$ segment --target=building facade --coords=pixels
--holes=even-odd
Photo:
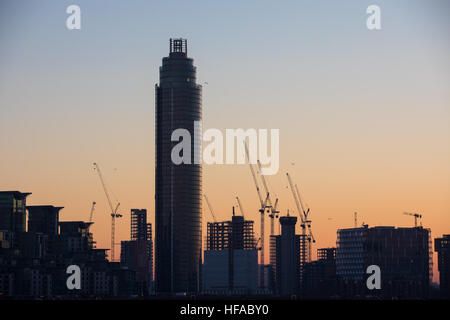
[[[450,235],[443,235],[443,238],[435,238],[435,250],[438,254],[438,265],[440,288],[440,292],[441,296],[446,298],[450,298]]]
[[[275,292],[281,295],[289,295],[298,294],[300,291],[300,236],[295,233],[295,226],[298,218],[291,216],[284,216],[279,219],[281,226],[281,235],[272,235],[270,239],[270,259],[272,267],[274,279],[273,281]]]
[[[0,192],[0,196],[3,200],[3,210],[0,215],[0,223],[3,227],[9,225],[11,230],[0,230],[0,296],[5,297],[28,298],[41,297],[96,297],[129,296],[136,293],[136,285],[135,272],[126,268],[122,268],[118,263],[110,263],[106,258],[106,249],[95,249],[93,237],[89,230],[91,223],[80,221],[59,221],[59,212],[62,208],[47,205],[26,207],[26,194],[18,192]],[[66,283],[68,276],[66,270],[69,265],[78,265],[81,270],[81,289],[68,290]],[[28,230],[22,225],[22,221],[26,219],[26,208],[28,208]]]
[[[50,235],[57,235],[58,233],[59,211],[64,207],[56,207],[49,205],[44,206],[27,206],[28,214],[28,232],[39,233]]]
[[[156,286],[157,292],[198,292],[200,284],[201,250],[202,246],[202,226],[201,222],[202,210],[202,168],[199,162],[201,155],[201,128],[202,110],[201,106],[202,88],[196,82],[196,69],[191,58],[187,57],[187,41],[183,39],[170,39],[170,56],[164,57],[160,69],[160,80],[156,88],[156,162],[155,185],[155,220]],[[184,143],[186,147],[183,151],[178,150],[177,156],[184,158],[182,163],[173,163],[172,158],[172,151],[179,143]],[[183,133],[188,133],[190,137],[185,141],[172,141],[172,135],[176,129],[181,129]]]
[[[336,288],[336,248],[321,248],[317,250],[317,260],[306,263],[304,267],[304,274],[302,286],[302,290],[305,297],[327,298],[337,293]]]
[[[204,255],[204,262],[202,270],[202,289],[203,293],[214,294],[247,294],[256,292],[258,281],[258,264],[257,260],[258,256],[254,234],[254,222],[249,220],[245,220],[243,216],[235,216],[233,207],[233,215],[231,220],[219,222],[208,223],[207,228],[206,249]]]
[[[205,250],[204,255],[204,261],[202,273],[202,280],[203,288],[202,292],[205,294],[220,294],[224,295],[231,294],[251,294],[256,292],[258,283],[258,251],[255,249],[235,249],[227,249],[223,250]]]
[[[17,191],[0,191],[0,231],[9,231],[14,233],[25,232],[26,230],[26,198],[32,193],[24,193]]]
[[[339,279],[343,281],[342,286],[344,295],[375,295],[390,298],[414,297],[421,298],[428,296],[432,275],[432,258],[430,230],[420,227],[411,228],[377,227],[369,228],[366,224],[363,228],[338,229],[336,259],[336,272]],[[366,270],[369,265],[376,265],[380,267],[381,273],[381,290],[368,290],[366,284],[367,275]]]
[[[147,222],[147,209],[131,209],[131,230],[130,241],[121,241],[121,265],[135,271],[137,279],[138,294],[142,296],[148,296],[153,290],[152,286],[153,278],[153,245],[151,224]]]

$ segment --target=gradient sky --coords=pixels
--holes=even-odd
[[[101,164],[108,185],[120,201],[124,218],[117,223],[117,240],[129,239],[129,208],[147,208],[152,224],[154,220],[154,89],[162,57],[168,55],[169,37],[187,37],[189,55],[195,59],[199,83],[205,83],[203,94],[204,128],[280,128],[280,173],[268,178],[272,190],[280,199],[280,211],[295,210],[284,172],[289,171],[310,207],[317,247],[335,246],[337,228],[353,227],[353,211],[359,212],[360,221],[370,225],[413,226],[413,218],[403,215],[404,210],[423,213],[423,225],[432,228],[432,238],[450,233],[450,55],[450,2],[357,0],[335,1],[115,1],[109,0],[35,1],[1,0],[0,8],[0,189],[32,192],[28,204],[50,204],[66,207],[61,212],[61,220],[87,220],[92,200],[98,202],[92,229],[99,247],[109,248],[110,219],[104,194],[91,162]],[[219,219],[228,219],[237,194],[241,199],[247,217],[255,220],[259,232],[258,202],[248,165],[204,165],[204,189]],[[382,31],[369,31],[366,27],[366,9],[371,3],[381,6]],[[82,26],[81,31],[70,31],[65,27],[67,5],[81,6]],[[205,204],[203,215],[204,226],[212,218]]]

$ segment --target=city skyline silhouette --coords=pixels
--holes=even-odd
[[[223,3],[214,8],[201,1],[193,6],[181,4],[180,13],[172,18],[172,4],[138,2],[127,9],[118,1],[107,7],[79,0],[84,20],[80,32],[65,29],[65,5],[44,1],[40,5],[9,1],[0,6],[0,29],[3,43],[0,55],[0,148],[5,151],[0,168],[0,189],[33,192],[27,202],[32,205],[48,204],[66,207],[59,213],[62,220],[87,220],[92,201],[98,202],[92,228],[99,248],[108,248],[110,219],[107,202],[91,164],[98,161],[102,166],[107,182],[121,203],[124,221],[129,221],[130,208],[147,208],[150,222],[154,225],[155,102],[154,90],[162,57],[167,55],[167,40],[172,37],[188,38],[190,54],[199,68],[198,83],[203,85],[203,128],[280,128],[280,172],[267,180],[280,199],[279,209],[284,214],[298,215],[285,178],[286,170],[291,174],[310,207],[317,248],[335,246],[337,228],[353,227],[355,210],[360,222],[375,226],[413,227],[414,219],[403,215],[404,211],[421,213],[423,226],[431,228],[433,238],[447,234],[450,228],[448,195],[450,191],[449,108],[449,40],[448,3],[440,1],[433,9],[417,1],[393,3],[378,1],[383,10],[383,29],[374,34],[365,27],[365,3],[353,6],[330,2],[327,6],[289,2],[284,8],[268,2],[259,4]],[[258,201],[247,165],[204,166],[204,192],[209,198],[220,221],[229,219],[237,195],[259,231]],[[129,223],[118,221],[115,232],[118,240],[128,239]],[[203,237],[211,216],[203,202]],[[434,253],[434,282],[438,280],[437,261]]]

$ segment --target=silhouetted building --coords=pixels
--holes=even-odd
[[[281,226],[281,235],[272,235],[270,238],[270,260],[272,267],[274,278],[274,288],[276,293],[283,295],[290,295],[299,293],[300,287],[300,236],[295,234],[295,226],[298,218],[291,216],[284,216],[279,219]]]
[[[395,297],[402,298],[411,298],[415,297],[422,298],[428,296],[432,275],[432,258],[430,230],[419,227],[411,228],[377,227],[369,228],[367,225],[361,228],[342,229],[338,230],[336,258],[336,268],[338,277],[342,280],[341,287],[341,294],[349,296],[360,295],[375,295],[387,298]],[[368,290],[366,284],[367,275],[366,270],[369,265],[378,265],[381,270],[381,290]]]
[[[0,250],[4,249],[10,249],[12,245],[12,232],[10,231],[6,231],[6,230],[4,231],[0,231]]]
[[[94,249],[94,245],[93,236],[90,229],[91,222],[75,221],[62,221],[64,222],[59,222],[61,239],[63,244],[62,249],[67,252],[84,252],[89,250]]]
[[[336,257],[336,248],[319,248],[321,249],[317,249],[317,260],[322,261],[335,261]]]
[[[24,233],[19,233],[15,236],[16,240],[15,248],[19,253],[21,257],[29,259],[42,259],[46,257],[49,251],[49,246],[51,245],[49,240],[49,236],[45,234],[41,233],[23,232]]]
[[[106,249],[95,249],[93,237],[89,230],[91,223],[80,221],[69,221],[59,222],[59,212],[61,208],[48,205],[26,207],[25,200],[28,193],[15,192],[0,192],[0,225],[9,229],[0,231],[0,296],[25,298],[40,297],[72,296],[77,297],[92,297],[129,296],[136,293],[136,286],[135,271],[120,267],[119,263],[110,263],[106,258]],[[69,290],[66,285],[67,275],[66,270],[69,265],[78,265],[81,270],[81,289]],[[25,227],[27,207],[29,215],[27,232]]]
[[[336,261],[335,257],[336,253],[336,248],[322,248],[317,250],[317,260],[306,263],[304,269],[303,285],[302,289],[305,296],[314,297],[326,298],[336,294]]]
[[[260,264],[259,267],[258,278],[259,289],[259,293],[262,294],[273,294],[275,289],[275,278],[274,274],[273,265],[271,264],[266,264],[262,266]]]
[[[203,292],[209,294],[250,294],[256,292],[258,281],[258,251],[255,249],[226,249],[224,250],[207,250],[204,252],[203,277]]]
[[[147,222],[147,209],[131,209],[131,226],[130,224],[131,232],[131,240],[151,240],[152,238],[151,224]]]
[[[254,239],[253,221],[245,220],[243,216],[235,216],[233,207],[233,213],[232,220],[228,221],[208,223],[206,245],[207,249],[204,253],[204,260],[202,276],[203,289],[204,293],[213,294],[248,294],[253,292],[257,289],[258,277],[258,265],[257,261],[258,255],[255,238]]]
[[[14,233],[22,232],[26,232],[26,197],[32,193],[24,193],[17,191],[0,191],[0,231],[10,231]]]
[[[448,298],[450,297],[450,235],[443,235],[444,237],[435,239],[435,250],[438,254],[438,268],[439,272],[440,292],[441,296]]]
[[[147,222],[147,209],[131,209],[131,241],[121,241],[121,265],[136,271],[138,294],[146,296],[149,295],[152,290],[153,272],[153,245],[151,224]]]
[[[202,145],[201,121],[202,117],[201,100],[201,86],[196,83],[196,68],[193,64],[193,59],[187,57],[187,41],[183,39],[170,39],[170,56],[164,57],[160,69],[160,81],[156,88],[156,163],[155,186],[156,260],[156,282],[157,292],[198,292],[200,283],[200,276],[202,237],[201,219],[202,169],[200,164]],[[188,158],[185,163],[177,164],[172,161],[172,148],[181,142],[171,141],[172,133],[177,129],[183,129],[190,133],[190,154],[187,149],[179,153],[180,157]]]
[[[206,246],[207,250],[220,250],[227,249],[231,247],[234,249],[246,249],[244,250],[254,249],[256,245],[254,234],[254,221],[249,220],[245,220],[243,216],[236,216],[233,212],[232,221],[212,222],[208,222],[207,227],[207,231]]]
[[[59,211],[64,207],[56,207],[49,205],[40,205],[38,206],[27,206],[28,214],[28,232],[37,233],[42,233],[48,235],[57,235],[58,233]]]

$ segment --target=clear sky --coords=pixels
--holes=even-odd
[[[105,197],[98,178],[92,168],[92,162],[100,163],[108,184],[121,203],[124,218],[117,223],[117,240],[129,239],[129,208],[147,208],[154,222],[154,88],[163,56],[167,56],[169,37],[188,38],[188,52],[198,68],[199,83],[205,83],[203,94],[204,128],[280,128],[280,174],[268,178],[271,188],[278,195],[282,213],[295,208],[284,173],[289,171],[310,207],[317,247],[335,246],[337,228],[353,227],[353,212],[358,211],[360,221],[371,225],[413,226],[413,218],[403,215],[404,210],[423,213],[423,225],[431,228],[433,238],[450,232],[450,28],[449,1],[378,0],[306,1],[121,1],[103,0],[39,1],[1,0],[0,6],[0,189],[32,192],[28,204],[50,204],[66,207],[60,212],[63,220],[88,219],[91,202],[97,201],[93,230],[99,247],[109,247],[110,218]],[[229,219],[236,194],[241,198],[247,218],[254,218],[259,232],[258,201],[248,166],[238,165],[204,166],[204,190],[220,219]],[[366,27],[366,8],[372,4],[380,5],[382,30],[370,32]],[[66,29],[66,7],[72,4],[81,6],[81,31]],[[203,213],[204,226],[211,218],[205,203]]]

